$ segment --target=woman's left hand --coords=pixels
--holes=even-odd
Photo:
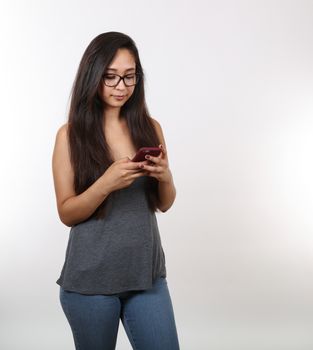
[[[161,149],[161,153],[156,157],[150,155],[146,155],[146,159],[152,162],[154,164],[148,165],[140,164],[139,167],[147,171],[147,176],[155,177],[159,182],[170,182],[171,180],[171,173],[169,167],[167,155],[167,152],[165,148],[161,143],[159,146]]]

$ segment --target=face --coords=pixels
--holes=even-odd
[[[106,108],[119,108],[124,105],[126,101],[130,98],[134,91],[135,85],[129,87],[125,85],[123,80],[121,79],[118,85],[113,87],[106,86],[102,81],[100,92],[102,98],[106,104]],[[136,66],[135,61],[130,51],[126,49],[119,49],[116,54],[113,60],[105,72],[105,74],[117,74],[123,77],[123,76],[131,74],[136,72]],[[117,96],[123,96],[118,98]]]

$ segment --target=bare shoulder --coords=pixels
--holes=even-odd
[[[71,163],[70,158],[69,146],[67,134],[68,126],[67,124],[64,124],[57,130],[55,142],[52,158],[52,167],[54,182],[55,189],[58,208],[60,210],[62,203],[68,198],[75,195],[75,192],[73,186],[74,178],[74,174]]]
[[[68,123],[63,124],[60,128],[59,126],[59,129],[57,131],[56,138],[63,138],[67,136],[68,128]]]
[[[161,125],[160,124],[155,118],[151,117],[150,117],[152,121],[156,131],[159,139],[162,144],[166,147],[165,141]]]
[[[56,134],[54,147],[53,154],[53,167],[62,165],[62,167],[66,167],[68,171],[70,167],[69,158],[69,146],[67,134],[68,132],[68,125],[69,124],[65,123],[58,129]]]
[[[58,153],[60,152],[65,153],[63,152],[68,152],[69,143],[68,140],[68,123],[66,123],[59,127],[59,128],[56,133],[54,149],[54,153]]]
[[[161,129],[161,125],[160,124],[155,118],[151,117],[150,117],[153,123],[155,128],[157,129]]]

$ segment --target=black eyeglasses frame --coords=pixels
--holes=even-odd
[[[137,85],[137,84],[141,78],[142,75],[140,73],[136,72],[137,73],[129,73],[123,76],[121,76],[115,73],[106,73],[102,76],[102,80],[105,85],[109,87],[115,87],[119,84],[122,79],[124,84],[127,87],[129,87]],[[119,78],[118,82],[114,85],[109,85],[105,84],[105,76],[107,76],[108,75],[114,75],[119,77]],[[136,83],[131,85],[127,85],[125,82],[124,78],[130,75],[136,75]]]

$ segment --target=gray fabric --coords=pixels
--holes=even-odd
[[[65,255],[65,261],[59,279],[55,282],[67,290],[85,294],[112,294],[134,290],[144,290],[150,288],[158,277],[166,277],[165,255],[162,246],[155,213],[150,211],[144,191],[144,183],[148,178],[144,176],[138,178],[128,187],[113,192],[110,200],[106,217],[100,220],[90,219],[71,227],[68,243]]]

